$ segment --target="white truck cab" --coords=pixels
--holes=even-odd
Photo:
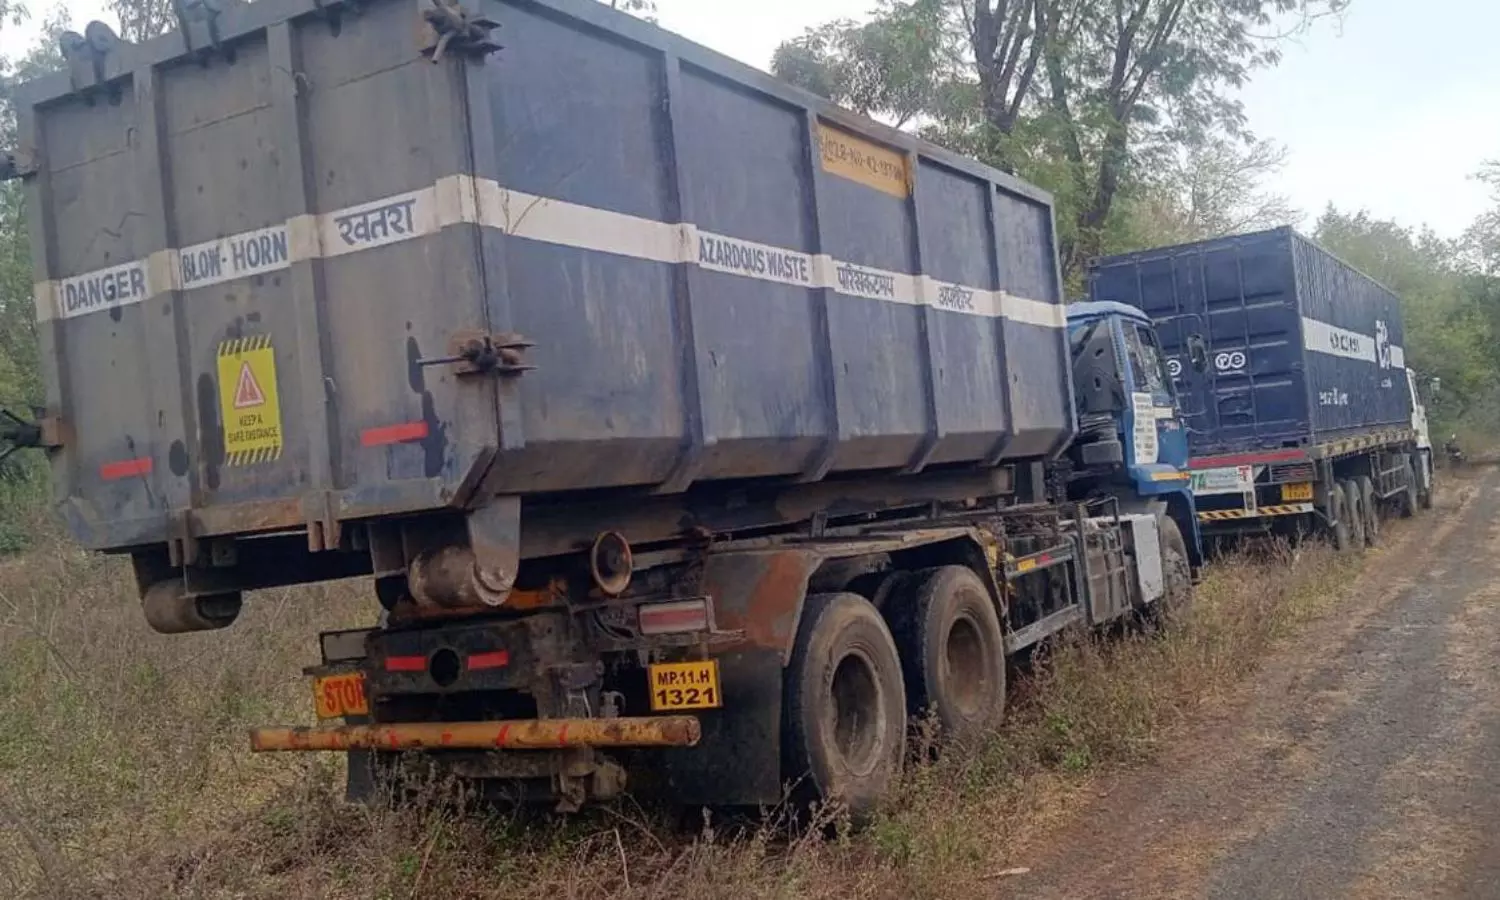
[[[1408,367],[1406,372],[1411,401],[1411,428],[1415,432],[1418,451],[1415,459],[1419,493],[1422,498],[1424,506],[1430,504],[1433,481],[1432,447],[1430,439],[1427,415],[1417,384],[1417,375]]]

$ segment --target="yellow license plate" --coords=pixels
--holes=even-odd
[[[1300,501],[1312,501],[1314,496],[1312,483],[1290,483],[1281,485],[1281,497],[1283,502]]]
[[[317,678],[314,683],[315,714],[321,719],[368,715],[368,704],[365,692],[363,674],[351,673]]]
[[[705,709],[723,706],[720,688],[718,660],[679,663],[653,664],[648,667],[650,687],[651,707],[653,711]]]

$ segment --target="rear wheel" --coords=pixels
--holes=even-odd
[[[1003,635],[997,610],[988,588],[972,570],[962,566],[945,566],[908,575],[901,596],[893,597],[887,608],[905,676],[909,712],[918,717],[935,713],[943,738],[965,739],[1000,725],[1007,701]]]
[[[1357,483],[1352,480],[1346,480],[1340,483],[1340,489],[1344,495],[1345,509],[1345,514],[1344,518],[1348,520],[1352,549],[1359,550],[1365,546],[1366,540],[1364,521],[1364,512],[1361,494]]]
[[[1429,510],[1433,507],[1433,469],[1431,460],[1429,456],[1424,455],[1419,460],[1418,465],[1421,471],[1423,482],[1418,494],[1420,509]]]
[[[1404,481],[1404,488],[1397,498],[1398,511],[1401,518],[1410,518],[1415,515],[1420,505],[1419,493],[1416,478],[1415,470],[1409,456],[1402,464],[1402,477]]]
[[[1365,476],[1359,476],[1355,481],[1360,492],[1366,545],[1370,547],[1378,547],[1380,539],[1380,517],[1379,500],[1376,495],[1371,477]]]
[[[1191,604],[1193,591],[1191,565],[1184,538],[1177,522],[1169,516],[1162,515],[1157,518],[1160,535],[1164,584],[1163,595],[1151,606],[1150,618],[1160,624],[1184,613]]]
[[[1331,489],[1329,493],[1329,515],[1335,522],[1331,529],[1331,536],[1335,550],[1341,553],[1349,551],[1353,545],[1353,540],[1349,522],[1349,516],[1342,485],[1336,484]]]
[[[858,594],[842,593],[809,596],[805,603],[791,659],[785,673],[784,720],[784,775],[797,781],[802,799],[842,804],[857,822],[868,818],[899,772],[905,745],[906,702],[899,657],[889,629],[873,605]]]

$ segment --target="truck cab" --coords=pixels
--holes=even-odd
[[[1068,305],[1067,317],[1079,431],[1069,451],[1068,498],[1074,500],[1113,496],[1126,508],[1144,506],[1162,509],[1179,525],[1195,567],[1202,564],[1197,519],[1190,486],[1188,437],[1169,366],[1182,364],[1163,355],[1152,320],[1136,307],[1114,301],[1082,301]],[[1190,354],[1190,365],[1206,365],[1206,349]]]
[[[1419,497],[1424,508],[1430,506],[1433,487],[1433,457],[1428,420],[1422,393],[1419,389],[1417,374],[1409,366],[1405,371],[1411,406],[1411,428],[1415,438],[1416,452],[1413,459]],[[1433,380],[1428,386],[1435,391],[1437,381]]]

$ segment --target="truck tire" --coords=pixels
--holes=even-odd
[[[1362,507],[1365,540],[1366,546],[1373,548],[1379,546],[1380,538],[1380,502],[1376,495],[1372,479],[1367,476],[1359,476],[1355,481],[1359,488]]]
[[[1329,514],[1335,523],[1330,530],[1331,539],[1336,552],[1343,553],[1350,551],[1353,546],[1353,538],[1349,522],[1349,516],[1343,490],[1341,485],[1335,484],[1329,492]]]
[[[891,598],[887,607],[891,630],[899,652],[905,682],[908,712],[917,718],[935,713],[941,740],[966,740],[1000,725],[1006,706],[1006,673],[1003,632],[996,606],[987,587],[973,571],[963,566],[946,566],[909,574],[901,588],[901,596]]]
[[[1404,488],[1397,497],[1398,514],[1402,518],[1412,518],[1419,509],[1420,501],[1415,471],[1410,456],[1402,463],[1402,476],[1404,480]]]
[[[855,593],[811,595],[805,601],[791,658],[784,675],[783,739],[784,777],[792,780],[799,800],[840,804],[855,822],[866,822],[898,774],[905,754],[906,704],[900,660],[888,627],[872,603]]]
[[[1352,550],[1359,551],[1365,547],[1364,513],[1362,500],[1358,484],[1352,480],[1346,480],[1339,483],[1339,487],[1343,495],[1345,514],[1341,518],[1348,522]]]
[[[1429,510],[1433,507],[1433,478],[1434,470],[1430,458],[1422,459],[1421,465],[1425,473],[1422,487],[1418,491],[1420,509]]]
[[[1148,610],[1148,619],[1158,624],[1163,624],[1181,615],[1190,607],[1193,593],[1191,565],[1184,538],[1177,522],[1169,516],[1162,515],[1157,518],[1160,535],[1164,584],[1164,593]]]

